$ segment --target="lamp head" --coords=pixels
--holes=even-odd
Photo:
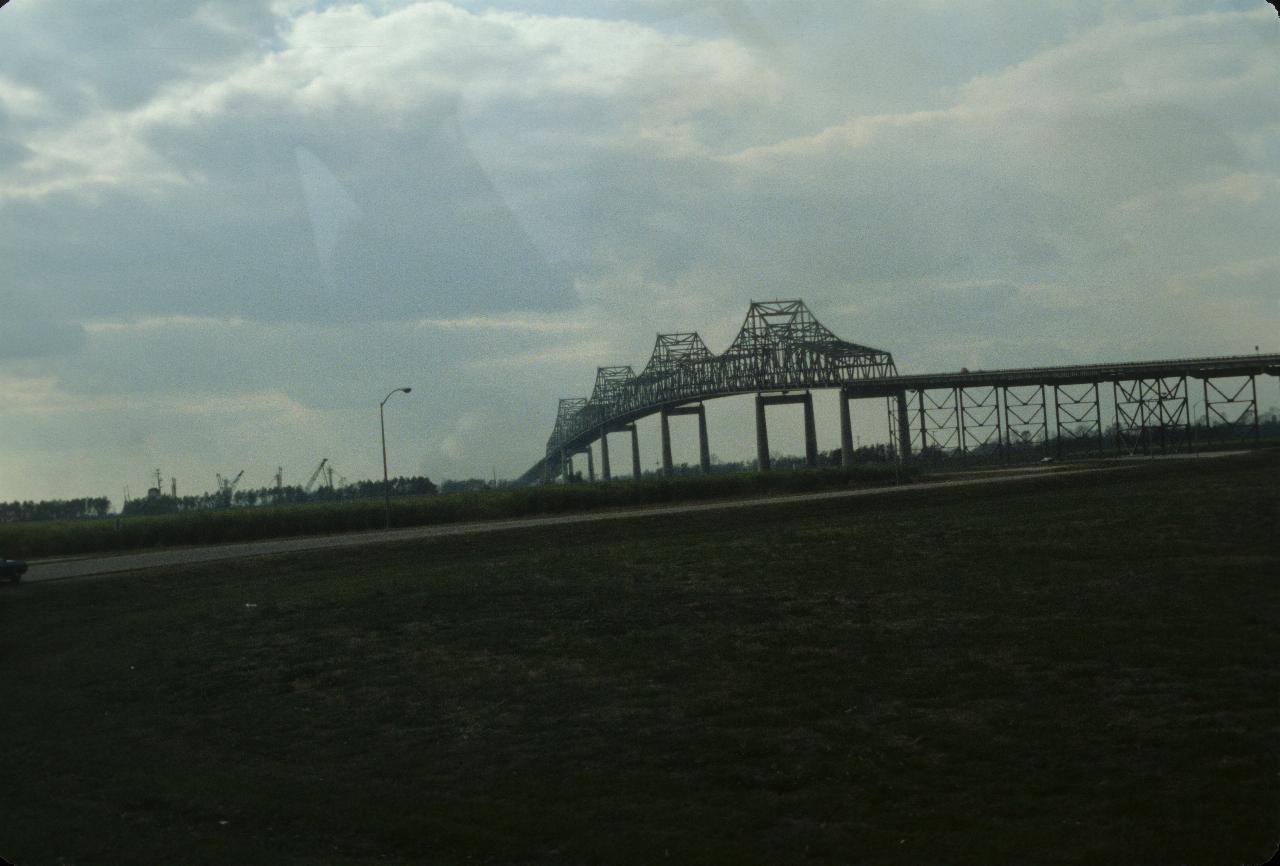
[[[412,389],[409,387],[405,387],[400,389],[402,391],[407,394],[411,392]]]

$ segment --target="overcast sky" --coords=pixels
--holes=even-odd
[[[326,456],[349,479],[380,476],[377,404],[392,387],[413,386],[387,404],[392,474],[515,477],[541,456],[560,397],[588,394],[598,365],[645,364],[657,331],[700,330],[713,352],[726,348],[752,299],[800,297],[842,338],[891,350],[903,372],[1239,353],[1280,348],[1280,18],[1262,0],[1113,0],[1031,3],[1020,0],[613,0],[609,2],[307,2],[303,0],[14,0],[0,12],[0,500],[98,495],[142,494],[155,467],[193,494],[244,468],[246,486],[267,486],[278,465],[297,484]],[[726,458],[750,457],[754,445],[740,417],[712,430],[713,451]],[[821,447],[836,447],[837,431],[823,427]]]

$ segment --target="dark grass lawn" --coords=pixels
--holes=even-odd
[[[1102,475],[502,533],[145,573],[106,580],[0,588],[0,853],[19,864],[687,863],[1262,863],[1280,839],[1280,453],[1219,460],[1175,461]]]

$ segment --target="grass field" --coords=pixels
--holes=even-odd
[[[518,531],[55,584],[0,587],[0,854],[23,866],[40,864],[733,863],[1263,863],[1280,837],[1280,454],[1259,454],[998,485]]]

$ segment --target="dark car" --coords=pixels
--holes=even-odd
[[[21,560],[10,560],[0,557],[0,580],[8,580],[14,583],[19,582],[23,574],[28,570],[28,566],[26,562]]]

